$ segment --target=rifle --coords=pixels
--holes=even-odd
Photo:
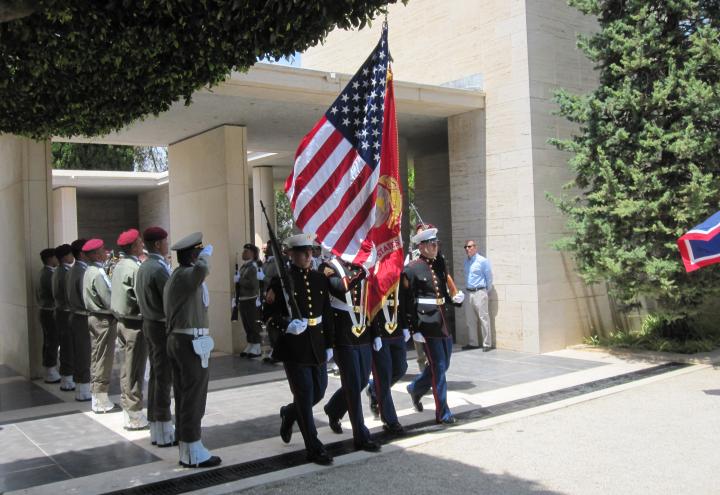
[[[237,321],[239,317],[239,303],[238,305],[239,297],[239,282],[234,282],[235,289],[232,304],[231,321]],[[236,251],[235,266],[235,272],[234,274],[236,277],[239,273],[238,254]]]
[[[447,285],[451,298],[459,291],[451,275],[447,273],[447,269],[443,262],[444,271],[446,271]],[[427,225],[422,219],[417,209],[414,204],[410,201],[409,206],[414,212],[421,225]]]
[[[292,319],[301,319],[302,317],[297,302],[294,297],[293,292],[293,284],[285,265],[279,243],[266,212],[264,204],[260,201],[262,212],[265,218],[270,238],[270,243],[281,284],[288,310]]]

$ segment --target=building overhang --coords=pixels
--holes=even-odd
[[[78,195],[96,195],[129,196],[156,190],[162,187],[166,187],[169,182],[169,175],[167,171],[158,173],[146,172],[132,172],[89,170],[69,170],[53,169],[52,174],[52,189],[63,187],[72,187],[76,188]]]
[[[177,101],[167,112],[139,120],[119,131],[103,136],[89,138],[79,137],[68,139],[58,137],[57,141],[85,142],[142,146],[167,146],[222,125],[238,125],[247,127],[248,149],[277,152],[274,165],[290,165],[298,142],[313,126],[352,77],[347,74],[334,73],[262,63],[258,63],[245,73],[234,73],[224,82],[211,88],[205,88],[195,93],[189,106]],[[396,102],[399,134],[406,139],[424,141],[446,137],[447,117],[484,108],[485,96],[482,91],[460,89],[395,81]]]

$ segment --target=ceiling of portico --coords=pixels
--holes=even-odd
[[[138,121],[120,131],[100,137],[88,138],[56,139],[60,141],[85,142],[142,146],[167,146],[221,125],[239,125],[247,127],[247,149],[257,152],[272,152],[276,154],[250,163],[253,165],[271,165],[285,168],[291,165],[296,147],[300,140],[313,126],[352,76],[267,64],[257,64],[247,73],[235,73],[225,82],[213,88],[195,92],[191,106],[185,106],[181,101],[175,104],[167,112]],[[410,142],[419,142],[431,146],[434,141],[445,144],[447,133],[447,117],[484,107],[484,96],[482,92],[395,81],[399,134]],[[278,169],[277,178],[284,177],[286,171]]]

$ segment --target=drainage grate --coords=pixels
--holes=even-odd
[[[179,494],[241,480],[301,465],[307,463],[304,450],[288,453],[205,471],[197,472],[176,478],[111,492],[105,495],[142,495],[146,494],[163,495]],[[690,365],[682,363],[667,363],[649,368],[525,398],[485,408],[481,407],[457,413],[456,417],[461,421],[456,426],[463,421],[494,417],[552,403],[673,371]],[[354,452],[352,439],[326,444],[327,451],[335,457]],[[436,425],[434,419],[406,426],[407,437],[425,433],[430,429],[442,429],[446,427]],[[386,444],[395,438],[382,432],[373,436],[376,441]]]

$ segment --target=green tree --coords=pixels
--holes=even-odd
[[[275,191],[276,230],[277,230],[276,234],[280,242],[282,242],[293,234],[294,230],[294,222],[292,216],[292,212],[288,198],[283,191]]]
[[[135,171],[135,152],[133,147],[129,146],[104,145],[96,144],[62,143],[52,143],[52,150],[53,168],[59,169],[88,170]]]
[[[24,14],[27,7],[36,13],[0,23],[0,131],[38,138],[52,136],[95,135],[117,130],[139,118],[168,110],[173,102],[183,99],[189,104],[192,93],[203,86],[218,84],[234,70],[247,70],[259,59],[288,57],[322,41],[332,29],[362,27],[397,0],[143,0],[38,0],[34,2],[24,2],[6,15],[0,10],[1,19],[11,19]]]
[[[580,128],[571,140],[553,141],[560,149],[573,153],[569,163],[575,175],[562,198],[554,198],[569,220],[570,235],[557,244],[574,255],[580,275],[588,282],[607,281],[612,294],[626,306],[636,304],[640,295],[656,301],[672,321],[686,325],[703,298],[717,296],[720,289],[720,271],[714,266],[686,275],[675,242],[680,235],[720,208],[720,3],[716,0],[569,0],[570,5],[599,19],[599,31],[588,37],[580,37],[579,46],[596,66],[600,85],[590,94],[574,95],[562,90],[555,95],[562,115]]]

